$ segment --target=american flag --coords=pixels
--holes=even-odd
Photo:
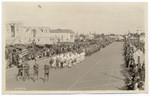
[[[27,49],[23,49],[22,52],[22,56],[24,56],[30,53],[28,51]]]

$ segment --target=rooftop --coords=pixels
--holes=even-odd
[[[55,29],[51,30],[50,29],[50,33],[67,33],[74,34],[74,32],[72,30],[68,29],[58,29],[54,30]]]

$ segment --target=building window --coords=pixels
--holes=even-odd
[[[15,24],[9,24],[11,27],[11,31],[12,35],[10,36],[15,37]]]
[[[36,37],[36,29],[32,30],[33,34],[33,37]]]

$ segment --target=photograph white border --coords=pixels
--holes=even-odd
[[[24,91],[26,92],[18,91],[9,91],[3,90],[6,88],[2,87],[1,86],[2,90],[2,94],[95,94],[104,93],[102,94],[107,93],[111,94],[118,93],[128,93],[127,95],[132,94],[132,96],[136,95],[136,96],[140,95],[141,96],[145,96],[141,94],[137,94],[137,93],[141,93],[146,92],[147,94],[148,90],[148,88],[149,82],[148,84],[144,84],[148,86],[146,86],[146,90],[142,91],[137,91],[139,92],[133,91],[120,91],[118,92],[109,90],[101,91]],[[17,0],[4,0],[0,1],[1,10],[2,10],[2,2],[148,2],[148,9],[149,9],[150,8],[149,5],[149,0],[21,0],[23,1]],[[1,76],[2,79],[2,84],[6,84],[5,83],[5,79],[2,75],[4,76],[5,70],[1,70],[4,68],[5,68],[5,65],[3,64],[5,61],[2,60],[4,60],[4,56],[5,57],[2,50],[6,49],[4,47],[3,45],[1,50],[0,48],[1,55],[1,57],[2,55],[1,60],[3,63],[2,62],[1,63],[1,69],[0,69],[2,74]],[[1,34],[0,32],[1,38],[0,42],[2,46],[4,43],[5,45],[5,40],[4,35],[6,35],[2,33],[2,26],[3,24],[1,23],[1,29],[0,27]],[[146,50],[147,53],[149,53],[148,49],[150,50],[148,46],[149,44],[148,39],[149,41],[149,33],[148,35],[149,30],[148,29],[150,28],[146,28],[147,30],[147,34],[146,38],[147,42],[145,42],[146,44],[145,46],[147,47]],[[147,66],[147,69],[150,69],[148,65],[149,57],[148,59],[148,54],[146,54],[145,58]],[[147,80],[149,80],[149,77],[147,77],[148,76],[147,74],[149,73],[146,73],[146,79]],[[0,18],[1,16],[1,21],[2,23],[2,11],[1,11],[0,11],[1,13]],[[145,21],[148,21],[148,22],[146,22],[148,26],[149,23],[149,19]],[[146,16],[149,16],[149,10],[148,11],[148,15]],[[145,71],[148,72],[148,71],[149,70]],[[133,93],[135,94],[133,94],[130,93]],[[2,36],[3,34],[3,38]],[[147,82],[149,81],[147,81],[145,81]],[[4,86],[6,85],[2,85]]]

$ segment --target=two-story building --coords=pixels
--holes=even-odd
[[[69,29],[51,29],[48,27],[27,27],[23,26],[23,23],[21,22],[10,22],[6,24],[6,44],[31,44],[32,42],[36,42],[34,43],[42,45],[45,44],[55,44],[59,42],[74,42],[75,37],[74,37],[75,35],[73,31]]]

